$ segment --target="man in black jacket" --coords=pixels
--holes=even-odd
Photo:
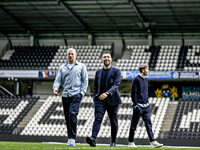
[[[118,128],[118,118],[117,114],[118,110],[118,105],[122,103],[121,100],[118,90],[121,80],[121,71],[118,69],[111,66],[112,58],[111,59],[111,54],[108,52],[104,52],[102,58],[102,62],[104,63],[104,67],[96,72],[94,84],[93,95],[95,110],[95,120],[93,124],[92,135],[92,137],[88,137],[86,138],[86,142],[91,146],[96,146],[96,138],[100,128],[105,112],[106,110],[108,114],[108,115],[110,119],[111,127],[111,142],[110,147],[115,147],[116,145],[116,139]]]

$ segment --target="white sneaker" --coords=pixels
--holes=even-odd
[[[68,139],[68,141],[65,146],[70,146],[71,139]]]
[[[70,141],[71,139],[70,146],[76,146],[75,141],[76,140],[71,138]]]
[[[75,141],[75,139],[71,138],[72,139],[68,139],[68,141],[66,145],[64,146],[76,146]]]
[[[128,145],[128,147],[135,147],[136,148],[137,147],[134,142],[129,142]]]
[[[158,141],[152,141],[154,142],[150,142],[151,147],[154,148],[162,147],[163,145],[163,144],[156,142]]]

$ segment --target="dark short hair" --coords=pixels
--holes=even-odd
[[[146,65],[140,65],[139,67],[139,71],[142,72],[142,70],[148,67],[149,67],[149,66],[145,64]]]
[[[108,51],[104,51],[102,55],[102,58],[104,54],[110,54],[111,58],[112,57],[110,52]]]

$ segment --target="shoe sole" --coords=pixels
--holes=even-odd
[[[67,146],[77,146],[75,145],[64,145]]]
[[[137,146],[129,146],[127,147],[137,148]]]
[[[164,145],[161,145],[157,146],[150,146],[153,148],[158,148],[163,146]]]
[[[96,147],[95,143],[93,142],[91,138],[87,137],[86,140],[87,143],[92,147]]]

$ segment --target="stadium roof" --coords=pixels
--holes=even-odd
[[[96,38],[102,37],[119,38],[131,38],[146,37],[150,34],[160,38],[166,37],[191,38],[200,38],[200,0],[83,0],[9,0],[0,0],[0,37],[28,37],[32,34],[40,38],[60,38],[83,37],[87,38],[88,34],[92,34]]]

